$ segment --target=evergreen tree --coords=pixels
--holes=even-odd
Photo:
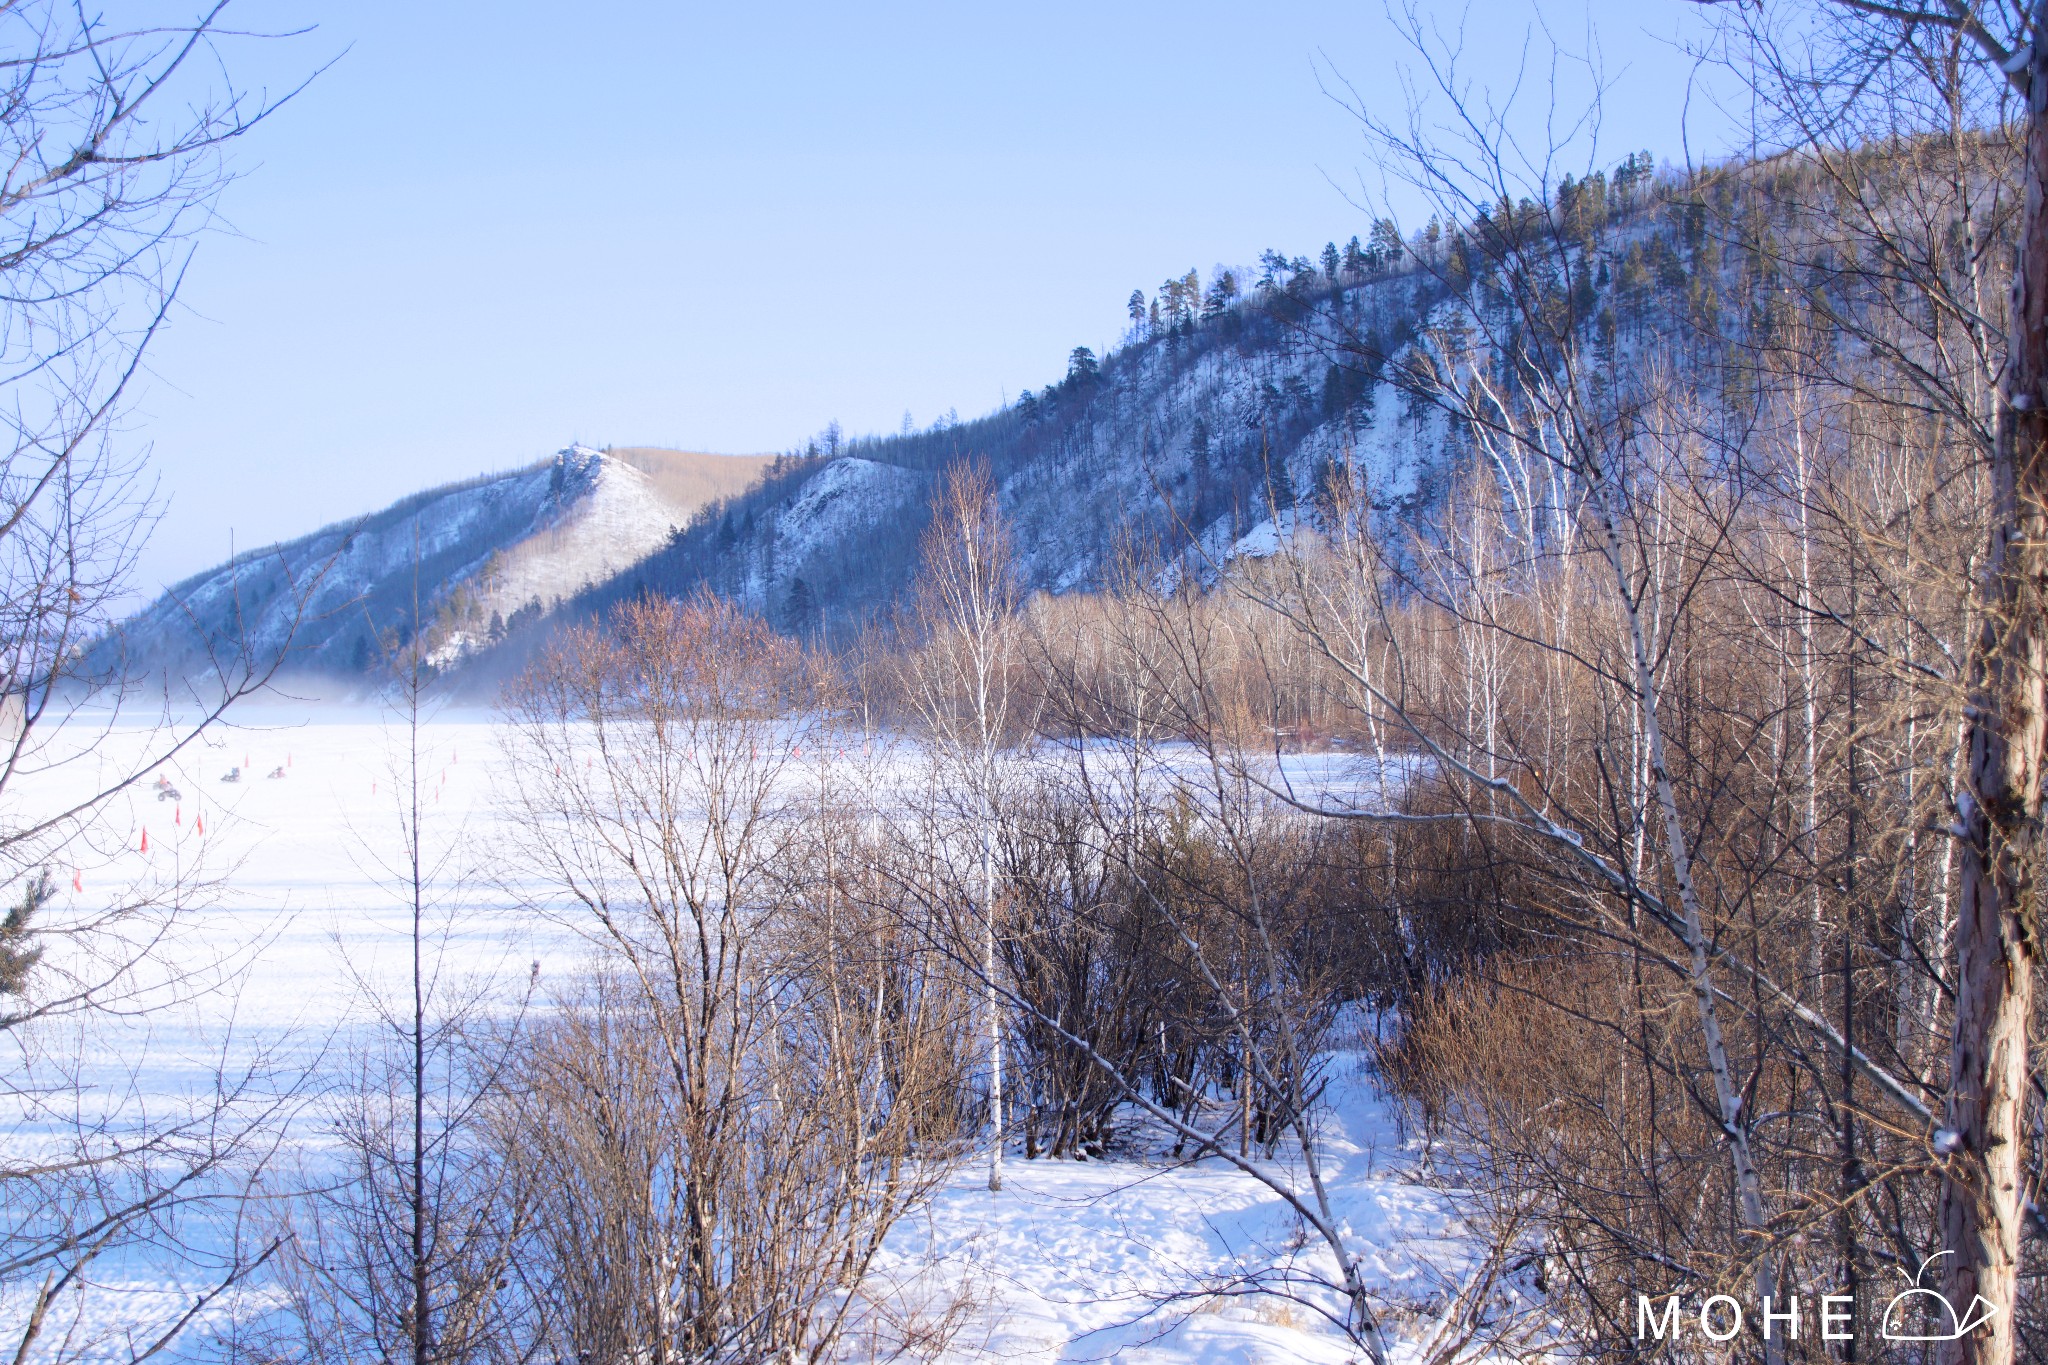
[[[1325,420],[1332,420],[1343,415],[1349,406],[1349,386],[1345,368],[1335,363],[1327,367],[1324,378],[1321,401],[1321,413]]]
[[[1274,459],[1266,472],[1266,486],[1263,497],[1270,502],[1270,510],[1277,514],[1292,508],[1296,501],[1296,494],[1291,473],[1283,461]]]
[[[1097,377],[1099,370],[1099,362],[1091,349],[1085,346],[1076,346],[1070,354],[1067,376],[1067,382],[1076,384],[1085,383]]]
[[[1622,259],[1616,277],[1616,287],[1632,314],[1639,313],[1645,302],[1652,276],[1650,266],[1640,242],[1632,243]]]
[[[1344,249],[1342,268],[1347,277],[1354,279],[1362,278],[1367,271],[1367,257],[1357,236],[1353,235]]]
[[[1557,196],[1561,230],[1566,241],[1587,251],[1592,245],[1605,215],[1605,176],[1597,172],[1575,182],[1568,177],[1560,183]]]
[[[1286,263],[1285,267],[1290,274],[1286,282],[1286,292],[1293,298],[1298,300],[1306,298],[1314,282],[1315,268],[1312,262],[1306,257],[1298,257]]]
[[[1612,183],[1616,197],[1625,208],[1645,197],[1654,173],[1654,157],[1646,150],[1626,157],[1614,174]]]
[[[1134,288],[1128,301],[1128,310],[1133,329],[1140,329],[1146,320],[1147,311],[1145,297],[1142,290]]]
[[[1574,316],[1582,320],[1591,319],[1597,306],[1598,296],[1583,253],[1574,265],[1572,299]]]
[[[1404,242],[1398,227],[1391,219],[1379,218],[1372,225],[1369,237],[1372,249],[1382,268],[1391,269],[1398,263],[1404,253]]]
[[[1333,284],[1338,283],[1342,259],[1341,253],[1334,242],[1328,242],[1321,253],[1321,263],[1326,279]]]
[[[1339,481],[1345,477],[1344,472],[1326,453],[1316,463],[1311,475],[1309,495],[1318,519],[1327,523],[1332,517],[1342,485]]]
[[[1667,238],[1659,236],[1652,239],[1651,254],[1655,263],[1655,271],[1658,285],[1665,290],[1683,290],[1689,281],[1682,261]]]
[[[1239,283],[1234,272],[1226,269],[1218,272],[1210,287],[1204,306],[1204,317],[1213,317],[1222,314],[1239,294]]]
[[[1261,273],[1258,280],[1258,287],[1263,291],[1276,291],[1285,284],[1285,277],[1290,269],[1290,262],[1284,254],[1271,249],[1263,250],[1260,257]]]
[[[1161,284],[1160,297],[1166,301],[1165,319],[1169,327],[1178,329],[1192,322],[1200,303],[1200,283],[1198,273],[1191,268],[1184,276],[1168,279]]]
[[[817,604],[814,592],[802,576],[792,578],[786,602],[786,618],[791,628],[800,632],[810,628],[817,613]]]
[[[29,974],[42,955],[42,948],[32,942],[34,934],[33,920],[55,893],[47,869],[34,874],[24,886],[21,901],[10,909],[0,924],[0,995],[20,996],[26,992]]]

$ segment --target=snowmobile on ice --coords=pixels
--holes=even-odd
[[[241,769],[239,766],[232,768],[219,779],[224,783],[238,783],[242,780]]]
[[[170,782],[167,776],[159,775],[154,785],[154,790],[157,798],[160,802],[164,800],[182,800],[182,792]]]

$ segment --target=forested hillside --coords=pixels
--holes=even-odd
[[[789,456],[755,489],[706,509],[663,551],[574,604],[587,611],[647,590],[677,596],[704,585],[762,611],[784,630],[833,633],[891,603],[909,579],[928,509],[931,476],[958,460],[986,462],[1017,537],[1020,569],[1029,588],[1057,593],[1100,586],[1121,542],[1182,558],[1201,576],[1235,555],[1271,550],[1274,518],[1320,496],[1334,467],[1350,465],[1381,512],[1407,516],[1437,503],[1468,444],[1452,424],[1387,377],[1388,357],[1415,357],[1420,334],[1439,325],[1470,332],[1455,316],[1468,305],[1499,311],[1505,304],[1468,237],[1435,219],[1406,235],[1384,218],[1341,246],[1331,241],[1314,258],[1267,250],[1255,272],[1217,268],[1205,282],[1195,270],[1130,296],[1126,344],[1102,358],[1076,347],[1062,377],[989,416],[890,435],[847,437],[834,426]],[[1643,334],[1683,329],[1694,316],[1713,317],[1722,253],[1700,210],[1681,207],[1678,180],[1658,181],[1647,153],[1557,188],[1562,219],[1577,237],[1568,303],[1610,356],[1622,357]],[[1533,220],[1540,214],[1527,202],[1508,211]]]
[[[507,646],[522,657],[540,631],[648,592],[680,597],[704,586],[757,610],[783,631],[838,638],[892,605],[910,578],[936,473],[961,460],[986,464],[1015,531],[1025,585],[1054,593],[1099,587],[1121,544],[1143,546],[1205,579],[1231,557],[1273,549],[1275,512],[1289,526],[1325,492],[1332,469],[1349,467],[1381,514],[1409,518],[1437,504],[1470,445],[1452,422],[1386,373],[1472,331],[1471,309],[1499,312],[1506,305],[1476,243],[1485,221],[1455,231],[1436,218],[1406,234],[1386,219],[1309,257],[1268,250],[1254,270],[1191,271],[1130,295],[1125,343],[1102,357],[1076,347],[1061,378],[988,415],[884,435],[847,435],[836,426],[679,507],[635,497],[658,534],[608,537],[600,557],[511,592],[502,580],[502,556],[546,522],[560,483],[633,482],[631,464],[564,454],[573,465],[426,493],[370,517],[255,553],[181,584],[128,627],[126,643],[144,657],[186,668],[207,657],[199,638],[260,652],[292,637],[295,660],[331,673],[360,674],[387,641],[412,630],[410,525],[423,516],[420,629],[432,632],[439,666],[473,664]],[[1672,334],[1715,315],[1723,281],[1721,240],[1674,176],[1660,181],[1645,153],[1555,190],[1576,266],[1562,298],[1609,357],[1625,357],[1644,336]],[[366,533],[383,568],[362,567]],[[1535,205],[1508,210],[1533,221]]]

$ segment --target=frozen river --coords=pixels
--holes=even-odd
[[[60,893],[51,918],[95,911],[139,886],[192,888],[164,956],[205,967],[200,984],[159,1009],[50,1034],[41,1045],[54,1058],[69,1049],[107,1110],[142,1104],[155,1116],[205,1105],[221,1075],[258,1072],[250,1096],[282,1140],[274,1169],[300,1169],[326,1136],[320,1088],[370,1014],[363,992],[393,985],[410,962],[403,823],[404,735],[378,707],[276,703],[258,708],[160,768],[175,796],[144,783],[107,806],[95,848],[52,868]],[[1082,1164],[1012,1161],[1009,1189],[992,1197],[971,1170],[900,1227],[878,1273],[975,1306],[952,1354],[960,1359],[1344,1360],[1351,1354],[1339,1337],[1298,1304],[1189,1294],[1252,1260],[1303,1256],[1290,1215],[1268,1189],[1217,1163],[1182,1168],[1139,1160]],[[449,969],[510,983],[577,969],[585,947],[524,907],[545,890],[506,882],[510,841],[524,837],[500,807],[506,779],[491,712],[480,708],[437,712],[421,730],[422,822]],[[1326,1143],[1335,1186],[1378,1285],[1426,1298],[1455,1249],[1454,1219],[1407,1179],[1404,1147],[1366,1082],[1344,1065]],[[58,1304],[35,1359],[124,1360],[208,1285],[207,1263],[235,1233],[229,1225],[198,1216],[178,1231],[196,1257],[162,1251],[110,1258],[94,1272],[94,1287]],[[11,795],[19,815],[79,797],[149,741],[147,727],[115,727],[87,758],[21,784]],[[187,1359],[217,1355],[231,1323],[261,1309],[268,1293],[259,1277],[244,1291],[208,1303],[170,1353]],[[1358,765],[1340,756],[1290,760],[1306,791],[1359,786]],[[0,1294],[0,1343],[18,1336],[34,1284],[21,1279]],[[34,1127],[16,1130],[17,1145],[37,1138]]]

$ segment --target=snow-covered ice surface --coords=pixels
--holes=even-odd
[[[220,1070],[239,1077],[260,1064],[252,1107],[272,1107],[293,1148],[316,1148],[323,1136],[319,1098],[322,1064],[340,1058],[350,1030],[363,1022],[343,958],[364,976],[387,979],[405,963],[407,913],[377,866],[400,848],[391,770],[397,739],[377,707],[274,705],[242,708],[239,727],[219,733],[157,769],[179,792],[160,799],[148,782],[108,804],[99,855],[80,850],[73,864],[55,868],[60,900],[44,912],[52,923],[127,898],[136,887],[182,884],[195,909],[181,913],[166,954],[189,966],[219,964],[230,985],[129,1019],[100,1020],[80,1036],[58,1037],[103,1108],[132,1114],[145,1104],[157,1122],[175,1105],[205,1102]],[[445,887],[466,912],[449,958],[477,970],[505,961],[521,980],[535,953],[561,966],[574,961],[573,944],[534,942],[509,893],[485,876],[495,830],[490,797],[496,754],[486,713],[446,714],[427,728],[423,767],[429,840],[456,850]],[[176,1229],[196,1256],[112,1257],[95,1265],[91,1290],[59,1299],[29,1360],[127,1360],[216,1282],[219,1256],[234,1230],[199,1212]],[[43,810],[84,797],[162,739],[143,725],[115,724],[88,755],[9,788],[13,812]],[[179,1337],[173,1356],[205,1358],[218,1330],[272,1300],[259,1283],[211,1301]],[[19,1282],[0,1301],[0,1342],[17,1340],[35,1287]],[[220,780],[238,767],[241,781]]]
[[[88,1042],[88,1064],[132,1076],[158,1101],[208,1084],[225,1034],[275,1051],[278,1071],[319,1067],[364,1019],[342,958],[374,979],[404,962],[406,919],[396,889],[380,881],[376,864],[399,850],[391,776],[397,736],[376,707],[281,705],[243,710],[239,725],[163,768],[181,796],[160,800],[146,787],[110,807],[109,858],[58,875],[70,906],[92,906],[134,880],[177,872],[222,878],[187,947],[245,962],[235,989],[149,1019],[102,1026]],[[893,1284],[937,1314],[952,1305],[959,1325],[945,1359],[1023,1361],[1347,1361],[1359,1354],[1315,1308],[1337,1309],[1335,1294],[1303,1278],[1333,1279],[1335,1262],[1270,1188],[1215,1157],[1193,1166],[1167,1162],[1156,1136],[1138,1132],[1113,1160],[1007,1161],[1004,1191],[990,1194],[982,1164],[965,1165],[927,1207],[904,1219],[883,1251],[874,1288]],[[1424,1301],[1460,1258],[1456,1221],[1439,1197],[1411,1178],[1416,1160],[1354,1060],[1337,1059],[1322,1147],[1333,1200],[1372,1287],[1391,1303]],[[489,871],[509,831],[492,802],[498,755],[488,711],[442,712],[423,731],[429,841],[455,850],[446,882],[465,917],[454,955],[472,970],[573,970],[583,949],[559,931],[538,931]],[[103,1343],[83,1359],[128,1359],[130,1341],[209,1284],[201,1270],[169,1261],[113,1265],[93,1292],[60,1305],[61,1328]],[[110,734],[95,757],[17,788],[23,809],[70,795],[146,741],[143,730],[121,727]],[[211,1304],[184,1333],[173,1356],[206,1358],[217,1329],[271,1301],[261,1285]],[[1288,764],[1311,787],[1341,787],[1349,759],[1303,755]],[[309,1103],[292,1123],[291,1144],[314,1148],[322,1141],[319,1104]],[[1246,1290],[1242,1277],[1295,1266],[1295,1294]],[[0,1298],[0,1342],[17,1335],[28,1301],[22,1291]],[[1268,1169],[1298,1179],[1284,1156]]]

